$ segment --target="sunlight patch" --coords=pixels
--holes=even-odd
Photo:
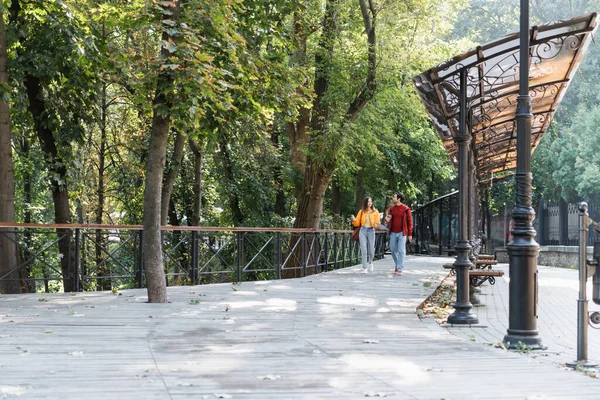
[[[378,302],[374,299],[370,298],[358,297],[353,297],[337,296],[335,297],[323,297],[318,299],[317,301],[322,304],[341,305],[369,306],[375,306]]]
[[[377,326],[378,329],[386,331],[401,332],[410,331],[410,329],[405,326],[399,325],[379,324]]]
[[[286,290],[291,290],[292,288],[291,286],[282,284],[276,284],[269,286],[269,289]]]
[[[2,398],[6,398],[3,396],[21,396],[26,393],[26,389],[24,387],[16,386],[0,386],[0,395],[2,395]]]
[[[244,291],[238,290],[233,293],[233,294],[237,296],[237,295],[242,296],[253,296],[258,295],[258,293],[253,291]]]
[[[297,307],[297,304],[295,300],[282,299],[278,299],[269,299],[263,304],[267,306],[262,308],[261,307],[261,311],[295,311]]]
[[[379,375],[384,371],[396,375],[398,379],[397,383],[402,384],[407,384],[416,385],[425,383],[431,381],[431,376],[418,365],[415,363],[408,361],[401,357],[391,356],[384,356],[376,354],[352,354],[343,356],[339,359],[351,368],[362,371],[375,377]],[[356,382],[347,382],[339,381],[336,383],[345,383],[356,384]]]
[[[255,349],[247,348],[243,348],[240,346],[205,346],[204,348],[209,351],[221,354],[243,354],[241,353],[247,354],[255,352]]]
[[[547,278],[543,277],[539,276],[539,285],[542,286],[555,287],[559,287],[570,288],[578,292],[579,286],[579,281],[553,278]]]

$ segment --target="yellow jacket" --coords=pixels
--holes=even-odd
[[[367,214],[361,209],[358,214],[358,215],[353,223],[353,226],[357,227],[366,225]],[[377,209],[373,208],[373,211],[370,212],[370,217],[371,227],[376,228],[378,223],[379,224],[381,223],[379,213]]]

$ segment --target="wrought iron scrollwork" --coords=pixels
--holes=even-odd
[[[492,276],[470,276],[470,282],[472,286],[477,287],[481,286],[481,285],[487,281],[492,285],[496,284],[495,283],[495,278]]]

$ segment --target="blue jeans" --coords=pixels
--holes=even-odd
[[[359,233],[359,241],[361,250],[362,260],[362,265],[363,269],[367,269],[368,263],[372,263],[374,258],[375,242],[375,228],[368,228],[361,226]]]
[[[404,236],[402,232],[397,233],[391,232],[390,235],[390,248],[391,254],[395,264],[395,269],[403,272],[405,258],[406,254],[406,236]]]

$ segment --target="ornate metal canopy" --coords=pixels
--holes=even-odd
[[[514,33],[503,38],[471,50],[437,66],[413,78],[418,92],[453,163],[457,166],[457,147],[453,138],[459,134],[459,76],[461,70],[466,69],[468,123],[473,140],[477,174],[480,179],[495,173],[516,168],[516,109],[519,92],[519,33]],[[531,130],[531,147],[533,152],[548,127],[559,104],[586,51],[596,27],[597,13],[565,21],[531,27],[529,82],[533,118]]]

